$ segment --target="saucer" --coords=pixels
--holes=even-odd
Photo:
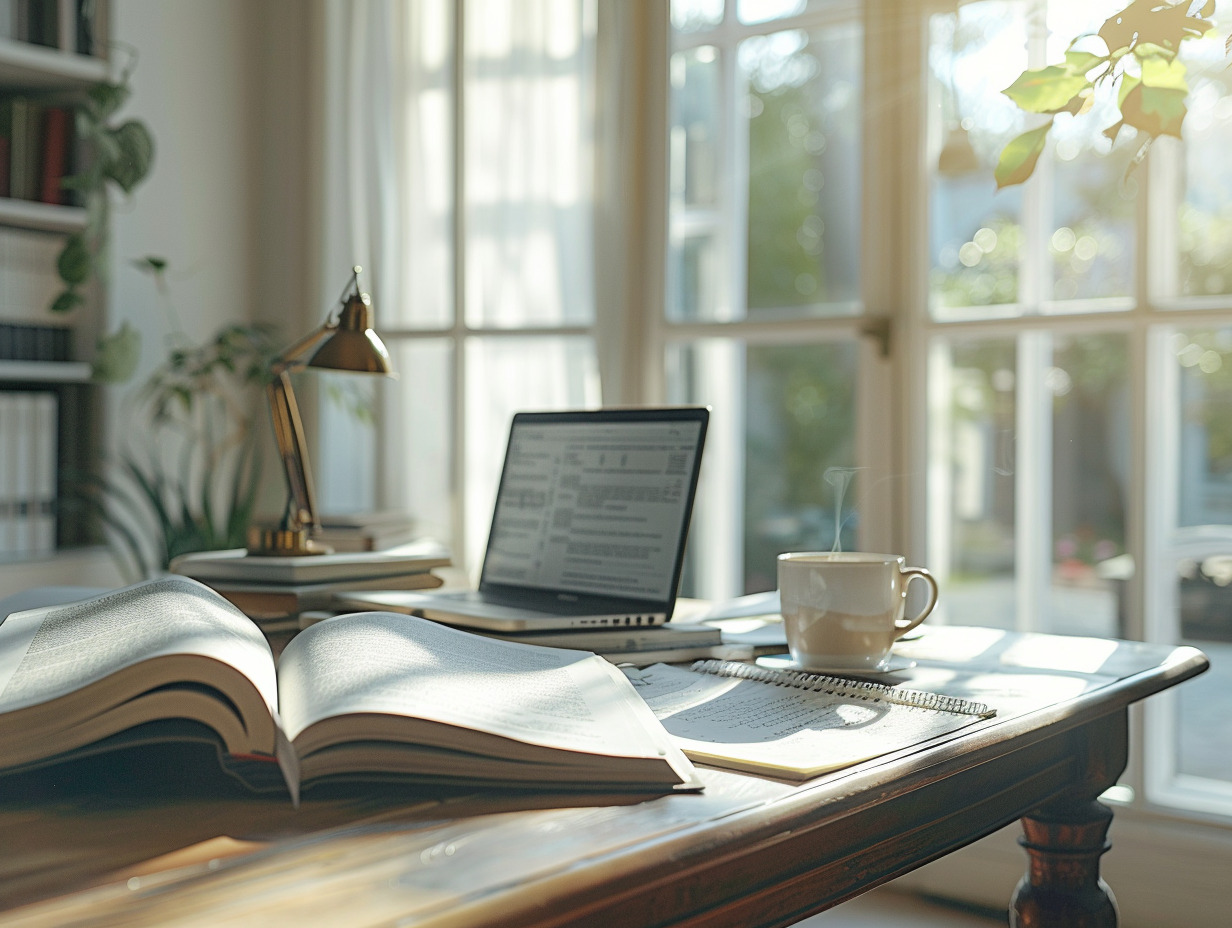
[[[907,658],[891,655],[885,666],[878,668],[859,668],[845,667],[839,668],[817,667],[803,667],[791,658],[790,654],[765,655],[755,659],[757,666],[769,669],[798,671],[839,676],[878,676],[903,671],[916,666],[916,662]]]

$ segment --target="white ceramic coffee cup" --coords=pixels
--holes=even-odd
[[[779,554],[777,571],[783,621],[788,645],[793,662],[806,669],[884,670],[889,664],[890,648],[898,638],[921,623],[934,608],[939,594],[935,578],[924,568],[906,566],[903,556],[854,552],[795,552]],[[910,619],[904,617],[908,586],[914,579],[926,583],[929,598],[919,613]]]

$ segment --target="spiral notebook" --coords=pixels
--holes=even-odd
[[[994,716],[996,711],[984,704],[927,692],[800,671],[772,670],[734,661],[702,660],[687,668],[662,664],[624,672],[685,755],[697,762],[799,781],[924,742]]]

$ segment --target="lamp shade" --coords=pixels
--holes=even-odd
[[[307,367],[353,372],[392,375],[392,366],[387,348],[372,327],[372,310],[367,293],[355,293],[346,302],[341,310],[336,328],[323,342],[307,363]]]

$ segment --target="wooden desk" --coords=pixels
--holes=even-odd
[[[1208,661],[1195,649],[940,627],[900,650],[919,664],[900,678],[913,686],[979,699],[998,707],[998,716],[952,735],[797,785],[715,770],[705,771],[706,792],[621,805],[561,804],[559,798],[357,792],[345,797],[308,799],[300,810],[218,789],[190,793],[173,786],[159,796],[117,787],[64,788],[0,785],[0,925],[378,925],[647,925],[728,926],[783,925],[828,908],[1023,817],[1030,837],[1031,872],[1013,903],[1018,925],[1078,925],[1075,905],[1092,911],[1088,926],[1116,923],[1096,879],[1110,812],[1094,800],[1126,766],[1128,704],[1203,672]]]

